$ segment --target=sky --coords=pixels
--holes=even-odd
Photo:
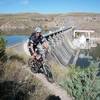
[[[30,12],[45,13],[63,13],[78,12],[87,12],[100,13],[100,0],[0,0],[0,13],[20,13],[24,12],[22,13],[28,12],[26,13]]]

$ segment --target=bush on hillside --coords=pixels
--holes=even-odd
[[[94,66],[92,66],[87,68],[81,69],[83,68],[73,66],[72,68],[72,65],[69,69],[69,71],[67,77],[65,77],[65,79],[61,81],[60,85],[61,83],[61,87],[62,86],[67,90],[69,94],[75,98],[75,100],[100,100],[100,85],[99,87],[100,81],[100,76],[96,75],[98,74],[98,67]]]
[[[32,86],[31,84],[29,89],[29,85],[28,87],[27,84],[23,83],[25,84],[22,83],[19,83],[14,81],[0,81],[0,100],[29,100],[29,94],[27,93],[29,93],[31,89],[33,89],[34,86],[34,90],[35,92],[35,86],[34,85]]]
[[[5,62],[7,59],[6,52],[5,54],[6,43],[3,37],[0,37],[0,62]]]

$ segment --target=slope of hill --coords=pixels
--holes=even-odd
[[[32,32],[33,28],[37,26],[39,26],[43,27],[45,31],[46,31],[52,28],[63,26],[73,26],[79,29],[94,29],[98,34],[100,31],[99,27],[100,25],[100,14],[92,13],[76,13],[60,14],[47,14],[31,13],[20,13],[18,14],[1,14],[0,17],[0,29],[6,33],[6,34],[9,33],[24,33],[24,34]]]

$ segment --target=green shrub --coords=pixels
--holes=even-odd
[[[100,80],[100,76],[96,75],[98,74],[98,69],[95,65],[95,67],[93,66],[86,68],[83,69],[79,67],[71,66],[69,69],[69,71],[67,77],[65,77],[65,79],[60,82],[61,86],[62,86],[67,90],[69,94],[75,98],[75,100],[100,100],[100,85],[99,87]]]
[[[24,83],[19,83],[14,81],[10,81],[6,80],[8,81],[0,81],[0,100],[30,100],[28,99],[29,97],[28,91],[29,92],[30,92],[29,87],[28,85],[27,87],[25,83],[23,84]],[[33,84],[33,86],[29,86],[32,88],[34,86],[34,90],[35,92],[35,86]]]
[[[0,62],[5,62],[7,59],[6,52],[5,54],[6,43],[3,37],[0,37]]]

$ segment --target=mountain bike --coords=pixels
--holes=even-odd
[[[28,63],[29,68],[30,67],[32,72],[35,73],[43,73],[48,81],[52,83],[54,82],[53,76],[51,71],[51,67],[48,63],[48,61],[43,59],[42,54],[41,57],[38,59],[35,57],[34,61],[32,58],[29,58]]]

